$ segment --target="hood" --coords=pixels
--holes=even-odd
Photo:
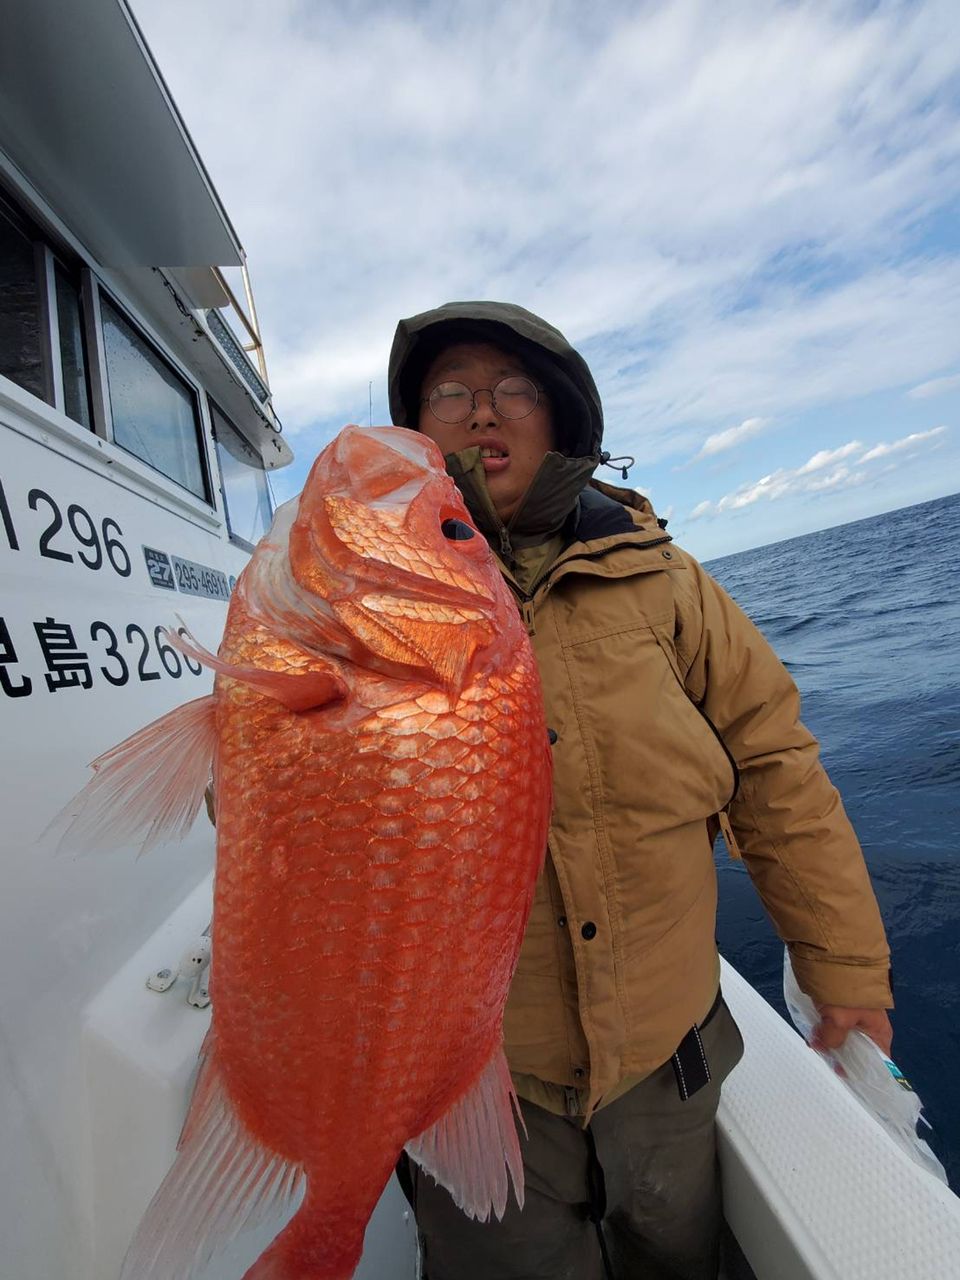
[[[541,379],[550,397],[560,451],[569,458],[599,457],[604,419],[599,393],[586,362],[555,327],[518,305],[488,301],[450,302],[399,322],[390,356],[388,380],[390,409],[395,425],[416,427],[420,389],[424,371],[441,349],[457,342],[488,342],[518,354],[536,378]]]

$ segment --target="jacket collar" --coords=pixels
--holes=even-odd
[[[585,486],[600,460],[598,456],[583,458],[571,458],[557,452],[548,452],[544,457],[527,491],[513,516],[505,525],[497,513],[487,488],[479,447],[471,447],[445,456],[446,469],[460,490],[469,511],[478,526],[506,563],[513,560],[513,549],[543,542],[566,528],[575,517]]]
[[[564,548],[530,593],[524,591],[511,571],[511,566],[503,555],[499,557],[501,570],[507,581],[522,599],[530,600],[545,595],[559,579],[572,574],[613,578],[624,578],[654,571],[683,567],[682,556],[665,548],[673,539],[659,523],[648,500],[635,492],[594,481],[582,492],[572,518]]]

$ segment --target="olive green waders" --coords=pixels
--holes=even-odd
[[[528,1137],[521,1136],[525,1173],[525,1206],[521,1213],[512,1195],[502,1222],[479,1223],[461,1214],[446,1191],[406,1159],[399,1171],[415,1211],[423,1256],[423,1280],[716,1280],[722,1211],[716,1153],[715,1118],[721,1083],[742,1056],[741,1033],[722,1002],[698,1030],[711,1077],[684,1100],[683,1072],[674,1058],[594,1116],[585,1130],[581,1118],[559,1116],[525,1101],[520,1102]]]

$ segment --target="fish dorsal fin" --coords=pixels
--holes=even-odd
[[[501,1043],[477,1080],[432,1127],[405,1145],[406,1153],[448,1190],[455,1202],[469,1216],[485,1222],[492,1211],[502,1220],[508,1197],[508,1172],[517,1202],[522,1209],[524,1188],[522,1160],[516,1126],[522,1119]]]
[[[61,833],[58,848],[78,852],[108,849],[140,842],[140,854],[160,843],[185,837],[197,815],[210,777],[216,745],[215,695],[208,695],[184,704],[154,721],[92,761],[93,777],[49,825],[47,833]]]
[[[195,1280],[204,1274],[210,1259],[245,1229],[275,1220],[279,1229],[297,1208],[306,1182],[303,1169],[260,1146],[238,1120],[221,1082],[209,1048],[210,1035],[204,1046],[205,1055],[174,1163],[149,1206],[125,1257],[120,1280]]]
[[[181,632],[167,631],[167,638],[171,646],[220,674],[252,686],[278,701],[292,711],[311,710],[345,697],[347,690],[346,684],[332,666],[295,673],[278,672],[247,665],[236,664],[225,661],[205,648],[184,628]]]

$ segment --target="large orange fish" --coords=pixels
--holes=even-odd
[[[73,831],[77,839],[110,824],[117,839],[146,835],[144,847],[185,830],[196,814],[213,759],[217,820],[211,1031],[176,1159],[126,1255],[123,1280],[190,1280],[237,1230],[303,1203],[244,1280],[348,1280],[360,1259],[365,1225],[404,1146],[473,1216],[503,1215],[510,1176],[521,1199],[522,1168],[502,1039],[502,1014],[545,849],[550,802],[550,761],[538,676],[525,631],[484,539],[477,533],[433,442],[404,429],[347,427],[317,459],[300,499],[282,506],[234,590],[219,656],[185,646],[217,669],[214,693],[164,717],[98,760]]]

